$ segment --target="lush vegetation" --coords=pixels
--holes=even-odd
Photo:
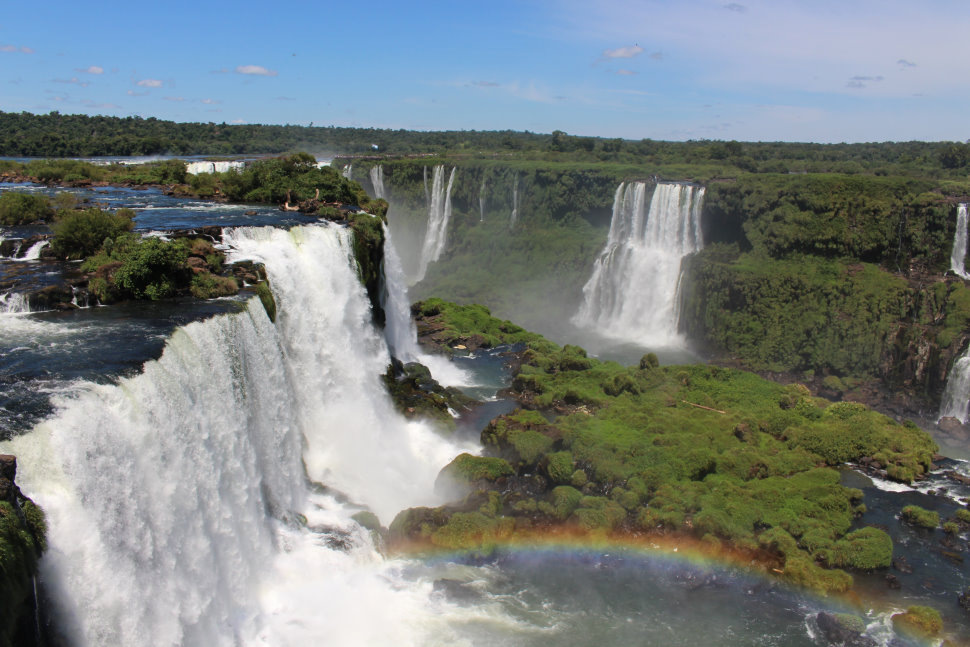
[[[54,112],[45,115],[0,112],[0,155],[38,157],[104,156],[109,155],[225,155],[278,154],[296,150],[350,154],[446,154],[464,156],[536,159],[546,161],[634,164],[671,177],[686,177],[694,172],[694,179],[734,177],[741,173],[859,173],[962,178],[970,161],[970,145],[953,142],[911,142],[851,144],[798,144],[774,142],[700,141],[672,142],[572,136],[559,130],[549,134],[507,131],[464,131],[436,132],[285,125],[230,125],[223,123],[177,123],[153,118],[64,115]]]
[[[30,617],[33,600],[32,578],[37,572],[37,564],[41,554],[46,548],[46,523],[43,511],[28,499],[22,499],[19,511],[10,500],[0,500],[0,647],[12,647],[20,629],[18,619]]]
[[[834,403],[811,396],[803,385],[782,386],[745,372],[712,366],[658,366],[655,357],[645,356],[639,366],[627,367],[590,358],[577,346],[562,347],[490,316],[482,306],[458,306],[431,300],[418,304],[419,331],[441,344],[526,344],[511,389],[525,408],[492,421],[482,434],[485,458],[462,456],[442,471],[442,478],[471,488],[465,500],[451,507],[406,510],[391,525],[392,536],[444,547],[484,549],[508,539],[563,527],[582,533],[675,533],[693,536],[709,545],[748,552],[795,583],[824,590],[846,590],[853,580],[843,569],[873,570],[890,565],[893,542],[883,530],[866,526],[855,529],[854,518],[865,515],[861,491],[842,486],[835,466],[869,457],[885,466],[891,478],[908,481],[929,469],[936,445],[912,423],[900,424],[857,403]]]
[[[0,195],[0,225],[11,226],[30,224],[36,222],[47,222],[54,216],[54,211],[49,202],[44,196],[36,195],[15,191],[7,191]]]

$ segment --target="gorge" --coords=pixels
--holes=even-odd
[[[349,230],[333,225],[291,221],[286,228],[225,226],[221,241],[232,259],[262,262],[280,312],[274,325],[258,301],[238,300],[240,312],[210,316],[159,334],[165,350],[136,370],[103,380],[65,381],[51,408],[2,448],[19,456],[18,483],[48,511],[51,543],[40,577],[70,644],[299,644],[323,638],[339,644],[588,644],[594,637],[613,636],[617,645],[644,638],[682,645],[715,640],[727,630],[747,643],[771,634],[782,645],[819,645],[818,611],[861,613],[867,636],[884,644],[911,644],[893,634],[889,608],[899,609],[898,597],[872,611],[860,611],[723,562],[686,562],[671,548],[652,553],[641,545],[602,544],[565,537],[530,548],[511,546],[489,557],[390,557],[382,554],[382,538],[366,510],[388,527],[401,510],[461,499],[433,489],[438,472],[458,455],[482,450],[475,435],[442,438],[425,423],[406,420],[395,412],[379,380],[391,358],[427,362],[444,383],[473,383],[475,358],[439,359],[440,371],[416,344],[405,287],[406,264],[425,268],[412,290],[422,296],[443,285],[474,252],[476,273],[532,267],[524,281],[505,281],[511,274],[488,277],[500,287],[489,292],[472,282],[457,283],[468,300],[485,300],[504,318],[543,293],[545,327],[553,327],[549,311],[577,313],[605,243],[624,227],[616,212],[660,224],[645,206],[651,189],[691,224],[695,254],[684,261],[684,272],[722,270],[721,281],[737,280],[730,221],[723,189],[576,174],[527,174],[518,169],[411,164],[402,183],[402,165],[385,163],[379,176],[360,161],[350,175],[379,178],[390,204],[384,254],[384,330],[373,323],[373,304],[359,281]],[[940,556],[904,584],[908,596],[919,590],[918,577],[945,578],[917,601],[945,609],[945,621],[964,627],[951,607],[966,574]],[[598,393],[628,399],[652,368],[633,365],[630,382],[609,362],[603,367],[566,345],[550,379],[589,364],[609,374]],[[862,481],[866,504],[892,534],[900,555],[941,532],[916,530],[897,520],[898,507]],[[168,205],[172,218],[244,218],[248,206]],[[924,492],[950,483],[940,474],[905,491],[907,499],[951,516],[959,506]],[[714,369],[688,368],[684,370],[703,406],[720,407],[717,392],[698,385],[728,380]],[[72,325],[52,313],[8,313],[4,332],[35,323]],[[857,585],[876,601],[887,595],[881,572],[856,575]],[[137,221],[161,223],[154,197],[131,193],[116,199],[143,201]],[[399,228],[395,215],[413,197],[425,228]],[[559,196],[560,212],[541,211],[562,176],[583,187]],[[612,504],[630,498],[632,486],[606,502],[584,501],[577,510],[616,512]],[[953,322],[925,330],[955,331],[945,353],[958,354],[964,331]],[[959,285],[945,282],[938,295],[940,308],[959,299]],[[696,323],[697,285],[680,295]],[[640,192],[641,211],[618,208]],[[680,334],[669,318],[659,325],[671,339]],[[851,280],[882,276],[866,265]],[[518,304],[504,296],[519,289],[526,297]],[[510,232],[509,214],[520,210],[522,217]],[[680,384],[678,369],[660,372]],[[792,409],[808,405],[799,391]]]

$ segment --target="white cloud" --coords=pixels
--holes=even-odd
[[[184,97],[178,96],[170,96],[166,97],[162,98],[167,101],[180,102],[185,101]]]
[[[150,94],[148,91],[142,92],[137,92],[133,90],[128,90],[127,93],[128,96],[147,96]]]
[[[235,67],[235,71],[240,74],[267,76],[277,76],[277,72],[274,70],[270,70],[262,66],[254,65],[243,65]]]
[[[206,98],[201,100],[201,103],[209,105],[212,105],[221,103],[221,101],[215,100],[210,98]]]
[[[621,75],[630,76],[638,74],[636,71],[634,71],[626,69],[619,69],[621,70],[617,70],[616,74]]]
[[[33,54],[34,50],[31,48],[23,46],[18,46],[7,44],[3,44],[5,45],[0,45],[0,52],[18,52],[26,54]]]
[[[87,68],[75,68],[75,71],[83,73],[93,74],[98,75],[103,74],[104,70],[101,66],[92,65]]]
[[[632,58],[638,55],[644,51],[638,44],[630,47],[623,47],[615,49],[608,49],[603,51],[603,58]]]
[[[136,85],[143,87],[158,88],[164,86],[163,81],[155,79],[144,79],[137,82]]]

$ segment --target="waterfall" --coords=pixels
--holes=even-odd
[[[451,191],[455,176],[456,167],[452,168],[446,188],[444,182],[444,165],[439,165],[434,167],[432,187],[429,200],[429,210],[427,227],[421,253],[419,267],[415,282],[421,281],[425,275],[429,264],[438,260],[445,248],[447,240],[447,230],[451,215]]]
[[[194,175],[206,173],[224,173],[231,170],[236,171],[242,169],[245,165],[244,161],[198,161],[186,163],[186,173],[190,175]]]
[[[957,222],[951,255],[951,270],[959,276],[965,279],[970,279],[970,274],[968,274],[965,268],[965,260],[967,249],[967,225],[968,219],[966,203],[959,203],[957,213]]]
[[[375,198],[386,198],[386,194],[384,186],[384,174],[382,165],[378,165],[371,168],[369,172],[369,176],[373,187]]]
[[[11,292],[0,294],[0,314],[16,314],[29,313],[30,309],[28,301],[25,295],[21,293]]]
[[[702,249],[700,215],[704,189],[690,185],[669,183],[657,185],[646,213],[646,186],[642,181],[629,184],[620,183],[615,194],[612,219],[607,244],[595,262],[591,277],[583,288],[584,302],[573,321],[578,326],[594,329],[606,336],[630,340],[646,346],[682,345],[682,341],[677,333],[677,295],[682,257]]]
[[[513,194],[512,209],[510,217],[510,229],[516,225],[518,217],[518,197],[519,177],[517,173],[513,180]]]
[[[359,505],[371,507],[386,524],[401,507],[441,502],[432,492],[434,475],[461,449],[442,440],[424,424],[406,421],[395,412],[379,378],[389,360],[387,350],[370,321],[369,302],[352,266],[349,231],[337,225],[284,229],[227,229],[224,238],[233,260],[248,258],[264,263],[280,311],[275,326],[255,298],[241,314],[218,316],[177,329],[158,360],[147,363],[139,375],[111,384],[86,384],[76,396],[56,399],[57,413],[28,434],[0,444],[0,450],[19,455],[19,485],[48,512],[50,548],[41,563],[42,578],[54,604],[59,626],[75,645],[161,645],[450,644],[424,590],[401,576],[402,567],[379,558],[366,531],[349,518]]]
[[[16,260],[25,261],[40,260],[40,255],[43,248],[49,245],[49,240],[43,240],[35,243],[28,249],[24,256]]]
[[[484,222],[484,217],[486,197],[486,181],[484,177],[483,177],[480,188],[479,195],[480,222]]]
[[[353,178],[352,177],[353,168],[352,164],[348,164],[348,165],[344,167],[342,174],[344,178],[349,180]]]
[[[450,386],[463,386],[470,385],[470,375],[456,366],[446,355],[425,353],[418,344],[416,327],[412,318],[404,270],[399,256],[394,245],[390,229],[385,226],[384,265],[385,282],[382,297],[382,306],[385,312],[385,338],[393,356],[405,363],[418,362],[428,367],[435,378],[442,384]]]
[[[431,200],[431,196],[428,181],[428,170],[427,166],[423,166],[423,182],[426,201],[426,206],[430,209]]]
[[[970,409],[970,347],[966,352],[955,361],[948,375],[941,403],[938,420],[947,417],[955,418],[965,425],[968,421],[968,409]]]

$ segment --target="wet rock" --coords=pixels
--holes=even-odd
[[[938,429],[946,436],[955,440],[966,440],[970,439],[970,427],[962,423],[958,419],[951,417],[945,417],[940,419],[937,425]]]
[[[816,623],[821,633],[829,645],[841,645],[845,647],[875,647],[878,643],[873,639],[864,635],[865,625],[861,619],[855,616],[840,614],[831,614],[821,611],[816,617]]]
[[[888,588],[893,590],[897,590],[901,589],[901,584],[897,576],[888,573],[885,577]]]
[[[14,482],[16,473],[16,456],[10,455],[0,454],[0,500],[9,501],[13,500],[18,493],[18,489]]]
[[[908,562],[906,558],[901,556],[897,556],[892,560],[891,565],[894,569],[902,573],[907,574],[911,574],[913,571],[912,566]]]
[[[963,593],[958,596],[958,603],[965,611],[970,612],[970,587],[968,587]]]

